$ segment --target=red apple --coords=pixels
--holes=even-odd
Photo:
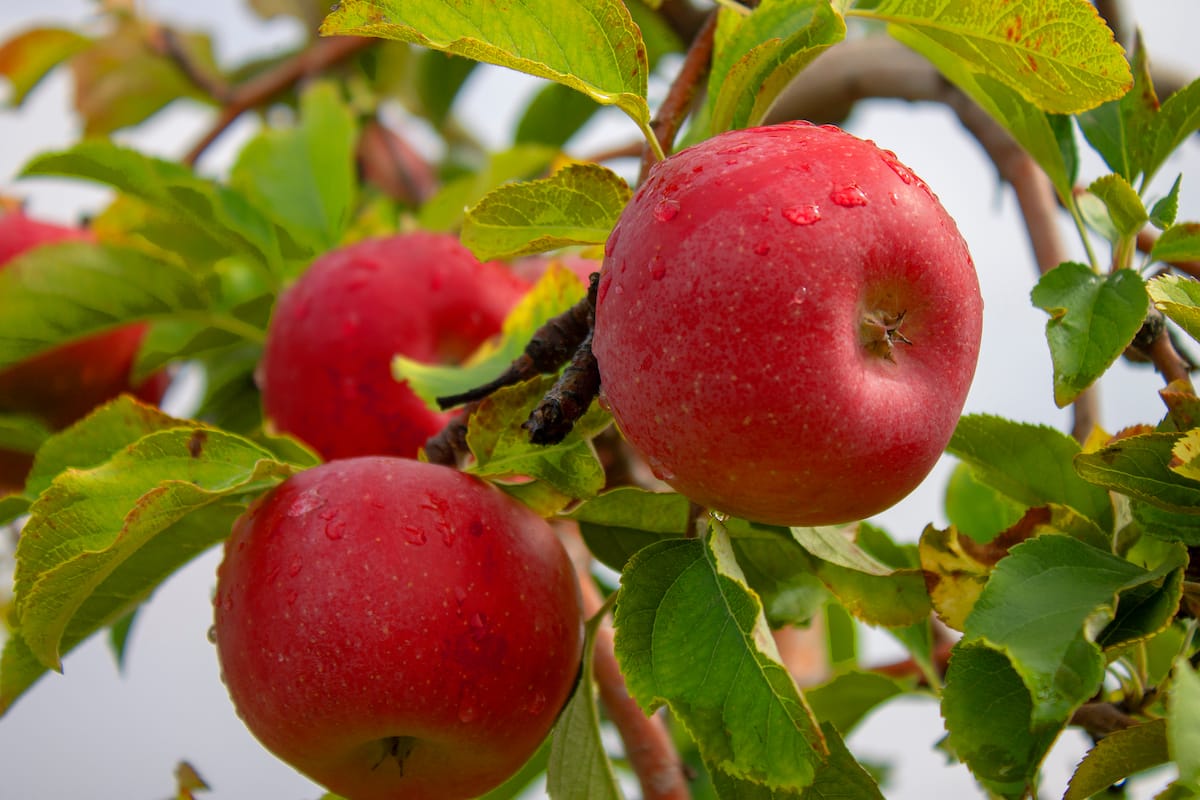
[[[554,255],[536,255],[519,258],[512,262],[511,268],[514,273],[531,284],[535,282],[549,269],[552,264],[558,264],[572,271],[585,286],[589,284],[591,274],[599,271],[601,266],[599,261],[583,256],[576,252],[568,252]]]
[[[505,315],[529,287],[499,263],[481,263],[453,237],[445,234],[415,233],[363,241],[322,255],[278,300],[269,328],[259,377],[265,412],[276,428],[306,441],[326,459],[376,454],[414,457],[428,438],[443,427],[451,415],[432,410],[405,385],[392,378],[391,361],[397,353],[426,363],[456,363],[500,330]]]
[[[53,430],[65,427],[84,416],[96,406],[124,392],[133,392],[146,402],[156,403],[161,400],[169,381],[167,373],[158,373],[137,386],[130,385],[130,370],[146,331],[145,324],[133,324],[84,338],[55,348],[0,370],[0,413],[36,414]],[[38,246],[67,241],[91,241],[91,235],[86,230],[41,222],[18,212],[0,216],[0,268],[7,268],[17,256]],[[31,454],[0,450],[0,494],[21,489],[32,460]]]
[[[581,662],[582,616],[578,585],[564,548],[545,520],[490,485],[453,469],[407,459],[379,456],[339,460],[297,474],[254,503],[235,525],[218,572],[214,629],[222,673],[234,705],[250,730],[274,754],[348,800],[446,800],[475,797],[502,783],[528,759],[546,736],[575,683]]]
[[[929,188],[890,152],[832,127],[796,122],[717,135],[658,164],[622,214],[607,243],[597,306],[593,346],[607,402],[622,432],[662,479],[698,503],[722,512],[774,525],[842,524],[872,515],[899,501],[927,475],[951,436],[972,380],[980,346],[982,302],[973,263],[957,227]]]

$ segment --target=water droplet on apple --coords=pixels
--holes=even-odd
[[[345,533],[346,524],[344,520],[335,520],[330,521],[325,525],[324,530],[325,536],[332,541],[341,540]]]
[[[607,412],[611,412],[611,404],[602,388],[597,398],[597,402],[602,409]]]
[[[476,718],[477,710],[473,702],[465,698],[459,706],[458,715],[460,722],[467,724],[471,723]]]
[[[835,204],[847,208],[865,206],[868,201],[865,193],[860,187],[852,183],[850,185],[834,191],[830,193],[830,198]]]
[[[624,294],[624,290],[622,286],[619,285],[615,287],[614,293],[619,296]]]
[[[807,287],[801,286],[794,293],[789,303],[792,307],[801,306],[806,302],[808,292]]]
[[[207,638],[210,643],[216,644],[217,640],[217,629],[215,624],[209,627],[207,631]]]
[[[288,573],[290,577],[296,577],[301,571],[303,567],[303,562],[298,556],[293,559],[288,568]]]
[[[881,150],[881,156],[884,161],[898,176],[906,184],[912,184],[917,180],[915,175],[906,167],[901,163],[895,153],[889,150]]]
[[[676,200],[667,198],[660,201],[653,212],[655,219],[661,222],[668,222],[674,219],[678,215],[680,208],[680,203]]]
[[[648,458],[648,464],[656,478],[665,482],[669,482],[675,478],[673,471],[667,468],[662,462],[655,458]]]
[[[818,222],[821,218],[821,212],[819,206],[815,204],[809,204],[805,205],[788,207],[782,210],[782,216],[788,221],[796,225],[810,225]]]
[[[611,256],[617,245],[621,228],[621,227],[618,223],[612,230],[605,243],[604,250],[605,257]]]
[[[765,241],[760,241],[753,246],[753,251],[756,255],[763,256],[767,256],[770,252],[771,247],[769,243]]]
[[[425,544],[427,540],[427,535],[424,529],[415,526],[407,525],[403,529],[404,538],[411,544],[419,546]]]
[[[526,705],[527,712],[531,715],[538,715],[543,711],[547,703],[547,699],[544,693],[536,690],[529,699]]]
[[[326,500],[315,491],[310,489],[297,496],[286,512],[288,517],[297,517],[308,513],[318,509],[325,505]]]
[[[744,142],[725,147],[717,151],[718,154],[723,155],[728,155],[742,153],[747,151],[753,148],[752,143]]]
[[[462,587],[455,587],[453,591],[455,598],[457,604],[461,606],[468,597],[468,593]]]
[[[293,590],[289,590],[286,594],[285,598],[287,603],[289,606],[294,605],[298,598],[298,593]]]
[[[487,620],[485,615],[480,612],[476,612],[468,619],[469,633],[470,637],[476,642],[480,641],[487,635]]]
[[[664,260],[660,254],[656,254],[651,260],[649,265],[649,269],[651,276],[654,280],[660,280],[666,275],[666,265]]]

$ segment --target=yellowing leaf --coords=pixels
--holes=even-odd
[[[9,105],[19,106],[25,98],[51,70],[69,58],[91,46],[93,40],[69,30],[54,28],[34,28],[17,35],[0,45],[0,74],[7,79],[10,88]]]
[[[889,22],[889,31],[906,44],[912,44],[910,32],[933,41],[954,54],[969,70],[986,74],[1007,84],[1044,111],[1063,114],[1080,112],[1123,95],[1133,82],[1129,66],[1111,31],[1087,0],[1058,0],[1038,2],[1013,2],[1006,0],[883,0],[870,9],[854,9],[849,13]]]
[[[550,79],[587,94],[600,104],[619,106],[645,130],[649,124],[649,112],[646,100],[648,67],[647,53],[637,27],[621,0],[516,0],[500,10],[493,1],[464,0],[451,4],[435,0],[341,0],[321,26],[322,35],[373,36],[407,42]]]
[[[930,526],[922,535],[920,542],[921,565],[926,574],[926,581],[936,614],[949,627],[962,632],[966,620],[988,580],[993,564],[983,563],[966,550],[972,540],[960,538],[956,529],[938,530]]]

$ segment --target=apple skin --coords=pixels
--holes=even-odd
[[[891,153],[831,126],[795,122],[720,134],[658,163],[619,219],[608,241],[598,294],[593,349],[601,373],[603,396],[624,435],[660,478],[702,506],[751,520],[778,525],[838,524],[872,516],[902,499],[928,474],[953,433],[972,380],[980,346],[983,306],[973,262],[955,224],[930,189]],[[900,316],[898,334],[885,335]]]
[[[365,455],[416,456],[420,447],[454,415],[431,410],[408,386],[392,378],[391,361],[398,354],[426,363],[457,363],[500,329],[507,313],[529,287],[498,262],[481,263],[451,235],[420,232],[365,240],[320,256],[279,298],[270,322],[259,377],[265,413],[276,429],[299,437],[327,460]]]
[[[215,638],[224,681],[241,718],[267,749],[319,783],[351,800],[445,800],[478,796],[503,782],[523,765],[546,736],[576,683],[583,650],[580,591],[567,553],[546,521],[487,483],[450,468],[402,458],[374,456],[333,461],[298,474],[257,500],[235,525],[219,568],[215,600]]]
[[[131,367],[146,332],[145,324],[132,324],[83,338],[42,353],[0,370],[0,413],[32,414],[42,418],[51,429],[61,429],[80,419],[97,406],[125,392],[131,392],[147,403],[156,404],[161,400],[170,381],[168,373],[159,371],[135,387],[130,382]],[[0,269],[8,268],[20,254],[40,246],[69,241],[92,241],[91,233],[83,229],[47,223],[17,212],[0,215]],[[32,454],[0,449],[0,494],[21,490],[33,459]]]

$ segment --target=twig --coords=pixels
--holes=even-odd
[[[600,392],[600,374],[597,362],[592,350],[594,315],[589,316],[589,330],[560,376],[522,426],[529,434],[529,439],[533,444],[546,445],[557,444],[563,440]]]
[[[1152,343],[1148,351],[1149,358],[1168,384],[1181,381],[1185,384],[1190,384],[1190,367],[1186,360],[1177,351],[1170,337],[1168,330],[1164,327]]]
[[[597,631],[592,665],[600,697],[625,746],[626,756],[639,781],[643,800],[688,800],[691,796],[684,764],[678,754],[661,716],[647,716],[628,692],[615,655],[613,629],[607,621]],[[603,601],[590,574],[590,554],[577,530],[564,524],[558,530],[572,558],[579,579],[585,616],[591,617],[601,609]]]
[[[1085,730],[1090,734],[1098,739],[1118,731],[1134,727],[1142,723],[1111,703],[1097,701],[1086,703],[1074,712],[1069,723]]]
[[[229,84],[196,61],[177,32],[172,28],[165,26],[155,26],[148,32],[148,39],[152,48],[175,64],[190,82],[218,103],[223,104],[231,100],[231,89]]]
[[[689,47],[679,71],[672,83],[651,125],[663,153],[670,153],[675,138],[697,95],[698,88],[707,75],[710,67],[716,26],[718,15],[716,9],[710,13]],[[654,161],[653,150],[647,145],[643,150],[641,171],[638,181],[639,185],[644,181]]]
[[[469,454],[469,448],[466,439],[470,415],[479,407],[476,401],[464,407],[460,413],[450,420],[442,430],[428,439],[424,447],[428,460],[433,463],[453,467],[458,466],[459,460]]]
[[[242,113],[265,104],[294,85],[307,76],[318,73],[335,65],[376,44],[379,40],[369,37],[334,37],[314,41],[311,45],[291,58],[235,87],[230,93],[213,126],[181,160],[185,164],[194,165],[208,148]]]

